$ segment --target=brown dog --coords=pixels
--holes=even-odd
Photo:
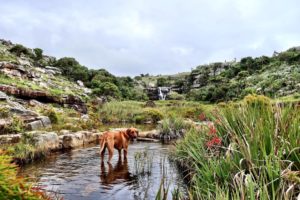
[[[109,153],[109,157],[108,162],[110,162],[112,158],[113,154],[114,148],[117,149],[119,153],[119,157],[121,157],[121,150],[124,149],[124,159],[127,159],[127,154],[129,141],[132,140],[138,136],[138,130],[135,128],[130,128],[126,130],[116,131],[108,131],[104,133],[100,139],[100,148],[101,160],[103,161],[106,148],[108,149]]]

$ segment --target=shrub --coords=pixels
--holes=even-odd
[[[46,115],[48,116],[51,122],[51,123],[56,124],[58,123],[59,118],[56,112],[52,109],[48,111],[47,111]]]
[[[12,53],[13,53],[18,56],[21,56],[21,54],[28,55],[30,55],[31,54],[27,48],[22,45],[18,44],[14,46],[10,49],[8,50]]]
[[[102,83],[99,83],[98,87],[93,89],[93,94],[101,96],[102,95],[106,96],[110,96],[118,99],[119,97],[120,99],[121,94],[118,87],[114,84],[110,82],[106,82]]]
[[[41,59],[42,59],[43,55],[43,50],[39,48],[35,48],[34,50],[33,48],[35,55],[34,59],[37,61]]]
[[[8,118],[10,114],[9,109],[5,107],[0,107],[0,118]]]
[[[0,199],[18,199],[35,200],[48,199],[45,194],[38,189],[33,187],[29,184],[22,178],[17,177],[17,166],[11,163],[12,158],[9,156],[0,154]]]
[[[158,109],[152,108],[144,108],[143,111],[135,116],[134,119],[136,123],[146,123],[144,122],[151,121],[153,123],[155,123],[161,120],[162,118],[163,120],[163,114]]]
[[[172,91],[167,95],[167,99],[172,100],[184,100],[185,99],[184,95],[178,93],[174,91]]]

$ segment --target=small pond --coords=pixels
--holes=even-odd
[[[40,187],[51,193],[53,191],[59,196],[66,200],[73,200],[86,199],[93,200],[120,199],[124,200],[135,199],[154,199],[159,189],[162,178],[165,177],[165,185],[169,185],[169,190],[168,199],[172,199],[171,193],[174,189],[179,188],[183,191],[185,190],[185,185],[181,175],[178,171],[175,164],[168,159],[168,155],[172,149],[171,145],[156,143],[135,142],[129,146],[128,157],[127,162],[123,160],[119,160],[116,150],[111,164],[107,164],[107,154],[105,157],[105,162],[101,163],[99,151],[99,146],[88,147],[57,154],[51,157],[45,161],[27,165],[20,170],[20,175],[35,180],[35,184]],[[137,155],[146,155],[146,159],[139,160]],[[145,169],[143,172],[141,169]]]

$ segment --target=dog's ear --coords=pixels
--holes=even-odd
[[[131,135],[131,129],[129,127],[125,132],[125,133],[129,138]]]

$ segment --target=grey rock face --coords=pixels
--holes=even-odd
[[[0,135],[0,145],[3,144],[9,144],[18,143],[20,141],[21,137],[21,135],[19,134],[11,134],[7,135]]]
[[[31,131],[38,130],[44,128],[43,124],[41,120],[36,120],[38,121],[34,121],[27,124],[28,131],[29,130],[33,130]]]
[[[31,132],[30,134],[34,135],[33,136],[34,141],[37,148],[41,150],[42,149],[52,150],[56,150],[59,149],[59,139],[58,135],[54,132],[40,132],[36,131],[38,132]]]
[[[6,100],[10,99],[9,98],[4,92],[0,91],[0,101]]]
[[[50,117],[44,116],[40,116],[42,117],[39,117],[41,122],[42,122],[44,128],[47,128],[50,127],[48,128],[52,127],[51,122],[49,118]]]

